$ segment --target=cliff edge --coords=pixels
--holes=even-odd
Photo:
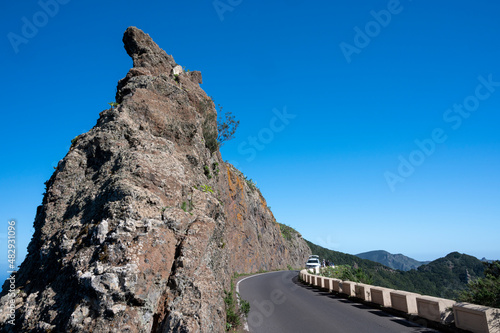
[[[0,306],[0,323],[3,331],[44,332],[48,331],[109,332],[225,332],[224,289],[229,289],[230,276],[235,272],[242,273],[302,266],[311,250],[300,237],[291,242],[284,239],[277,223],[259,190],[231,165],[223,162],[216,144],[216,112],[214,103],[199,86],[202,80],[200,71],[186,72],[145,33],[132,26],[125,31],[123,41],[127,52],[133,60],[133,67],[124,78],[118,82],[116,101],[118,105],[102,112],[95,127],[74,139],[69,152],[59,164],[48,182],[42,205],[38,207],[34,223],[35,232],[28,248],[28,254],[16,277],[15,328],[7,324],[9,313],[8,284],[4,284]]]

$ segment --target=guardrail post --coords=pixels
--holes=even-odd
[[[342,280],[333,278],[332,280],[333,284],[333,291],[337,292],[338,293],[342,293]]]
[[[453,307],[456,327],[474,332],[480,333],[484,332],[487,333],[500,332],[500,309],[483,306],[467,303],[456,303]]]
[[[453,305],[457,302],[452,300],[434,297],[428,296],[417,296],[416,298],[418,313],[419,316],[426,319],[445,324],[451,323],[454,318],[452,310]]]
[[[355,292],[354,288],[355,286],[355,282],[347,281],[343,281],[342,284],[342,293],[347,295],[350,296],[355,296]]]
[[[322,277],[320,276],[316,276],[315,286],[322,288],[321,287],[322,281]]]
[[[371,295],[370,288],[373,286],[360,283],[357,283],[355,286],[355,296],[365,301],[371,301]]]
[[[386,288],[380,287],[372,287],[370,288],[371,296],[371,301],[384,307],[391,307],[391,300],[390,293],[393,289]]]
[[[323,278],[323,288],[327,289],[330,293],[333,289],[332,279],[330,278],[325,278],[327,277]]]
[[[418,312],[416,302],[416,297],[421,295],[415,293],[407,292],[396,290],[390,292],[392,308],[405,312],[409,314],[417,314]]]

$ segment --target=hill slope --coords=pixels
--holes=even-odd
[[[484,276],[484,266],[482,262],[473,256],[456,252],[452,252],[444,257],[433,261],[428,264],[418,267],[417,270],[412,270],[400,273],[406,281],[410,281],[417,292],[424,293],[441,297],[456,299],[461,291],[465,289],[469,281],[476,278]]]
[[[428,261],[422,262],[406,256],[402,254],[392,254],[386,251],[382,250],[375,250],[377,251],[372,251],[356,254],[356,256],[361,258],[366,259],[380,263],[391,268],[404,271],[408,271],[412,269],[415,269],[424,264],[430,263]]]
[[[327,249],[312,243],[306,240],[313,254],[317,254],[322,258],[328,259],[332,261],[336,264],[348,265],[361,268],[368,274],[372,276],[374,285],[390,288],[409,291],[427,295],[441,297],[451,299],[457,299],[461,291],[465,289],[469,280],[484,276],[484,267],[481,261],[474,257],[456,252],[451,253],[444,257],[433,261],[427,264],[419,266],[416,270],[404,271],[395,270],[379,263],[375,262],[352,255]]]

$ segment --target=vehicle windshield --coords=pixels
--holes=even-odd
[[[309,259],[307,262],[307,264],[319,264],[319,260],[317,259]]]

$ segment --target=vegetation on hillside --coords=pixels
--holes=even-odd
[[[231,280],[231,287],[230,291],[224,290],[225,295],[224,300],[226,311],[226,331],[236,331],[241,325],[241,320],[243,316],[247,317],[250,310],[250,306],[249,302],[243,299],[239,295],[239,293],[235,293],[234,278],[235,280],[238,276],[236,273]],[[240,297],[240,306],[238,306],[238,302],[236,297]]]
[[[444,257],[406,272],[392,269],[381,264],[357,257],[353,255],[327,249],[306,241],[311,249],[312,253],[318,255],[322,258],[329,260],[336,265],[347,265],[355,269],[361,268],[367,276],[371,276],[373,285],[402,290],[451,299],[458,299],[461,293],[466,289],[469,282],[479,278],[484,277],[484,267],[481,261],[474,257],[456,252],[451,253]]]
[[[200,110],[205,116],[205,120],[202,127],[205,144],[207,148],[209,148],[212,153],[216,151],[226,142],[234,138],[234,135],[239,125],[240,121],[235,119],[231,112],[226,112],[222,116],[222,106],[218,105],[219,109],[218,118],[216,113],[211,112],[210,104],[212,101],[207,100],[200,103],[199,106]]]
[[[293,239],[291,238],[294,237],[299,233],[296,230],[289,226],[284,224],[278,223],[280,227],[281,233],[284,239],[289,241]]]
[[[219,113],[217,124],[218,133],[217,140],[221,147],[225,141],[228,141],[234,138],[234,135],[239,125],[240,121],[235,119],[231,112],[226,112],[222,116],[222,106],[218,105],[219,109]]]
[[[372,284],[373,282],[372,276],[368,275],[363,269],[359,268],[354,268],[348,265],[338,265],[334,267],[326,267],[322,270],[321,275],[327,277],[340,279],[344,281],[349,281],[367,284]]]
[[[418,292],[441,297],[453,299],[458,299],[462,291],[466,289],[469,282],[477,278],[484,276],[484,267],[481,261],[474,257],[456,252],[453,252],[426,265],[422,265],[416,270],[411,270],[407,272],[401,272],[402,277],[412,283],[414,289]]]
[[[469,282],[466,290],[461,294],[460,299],[462,301],[494,307],[500,308],[500,261],[494,261],[490,263],[483,263],[485,267],[485,275],[483,278],[479,278]]]

